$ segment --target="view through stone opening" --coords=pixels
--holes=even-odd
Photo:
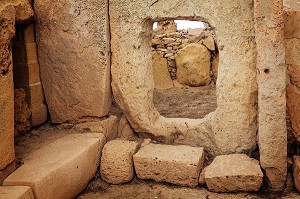
[[[209,24],[201,21],[177,20],[164,20],[153,23],[153,28],[151,44],[152,61],[154,84],[154,104],[160,114],[166,117],[177,118],[203,118],[209,113],[214,111],[217,106],[216,89],[215,85],[217,80],[218,64],[219,60],[217,43],[215,34]]]

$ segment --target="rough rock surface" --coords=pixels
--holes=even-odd
[[[211,164],[206,168],[205,173],[205,181],[209,190],[215,192],[227,192],[250,191],[258,191],[262,184],[263,180],[263,174],[260,168],[259,162],[256,160],[251,158],[244,154],[233,154],[229,155],[217,156]]]
[[[286,57],[285,57],[290,81],[288,82],[287,89],[287,106],[295,136],[298,141],[300,141],[300,53],[299,55],[300,49],[300,28],[299,24],[300,16],[300,0],[284,0],[284,12],[285,38],[285,43]]]
[[[28,155],[24,160],[24,164],[8,177],[4,181],[3,185],[8,186],[30,186],[34,193],[35,198],[44,199],[58,199],[73,198],[80,193],[94,176],[97,170],[102,149],[105,143],[105,138],[104,134],[90,133],[84,134],[74,134],[68,135],[57,140]]]
[[[30,187],[24,186],[0,186],[0,198],[3,199],[34,199],[34,196],[32,191]]]
[[[102,150],[102,154],[100,167],[100,171],[102,179],[109,183],[115,184],[119,184],[129,182],[134,176],[133,156],[136,152],[138,147],[138,143],[136,142],[120,140],[114,140],[107,143]]]
[[[43,84],[45,95],[52,121],[58,123],[75,120],[85,117],[102,117],[108,114],[111,104],[110,71],[109,37],[108,26],[107,2],[103,0],[99,1],[95,0],[76,1],[68,0],[35,0],[34,3],[36,18],[36,29],[41,77]]]
[[[109,141],[115,139],[117,136],[118,125],[116,116],[111,115],[106,119],[99,121],[90,121],[77,124],[73,127],[75,130],[86,133],[102,133],[105,135],[106,139],[106,141]]]
[[[256,0],[254,2],[255,11],[254,13],[256,29],[255,30],[255,34],[257,49],[257,70],[258,98],[258,110],[259,114],[258,121],[258,142],[260,153],[260,162],[261,166],[264,171],[267,178],[268,186],[275,191],[281,191],[285,186],[287,171],[287,140],[286,117],[286,73],[284,39],[284,30],[283,5],[282,0],[277,1],[269,0],[262,1]]]
[[[12,66],[12,56],[11,47],[12,39],[15,33],[15,20],[20,21],[25,20],[29,18],[33,15],[33,11],[29,3],[25,0],[3,0],[0,4],[0,71],[0,86],[1,90],[0,95],[0,140],[1,138],[0,147],[0,170],[4,169],[8,165],[14,160],[14,98]]]
[[[256,55],[255,40],[253,39],[254,31],[253,0],[234,0],[230,2],[215,0],[206,2],[195,0],[183,2],[179,0],[170,0],[153,2],[145,1],[116,0],[109,3],[110,15],[112,54],[112,86],[115,100],[136,132],[145,134],[154,139],[167,143],[186,144],[196,146],[202,146],[210,153],[214,155],[251,151],[256,147],[257,117],[257,110]],[[204,119],[168,118],[162,117],[155,108],[153,104],[153,80],[150,42],[152,38],[151,32],[153,23],[150,19],[174,18],[181,16],[188,20],[199,20],[208,19],[208,23],[215,29],[220,50],[220,58],[217,88],[218,92],[218,107],[215,112],[208,115]]]
[[[191,186],[196,186],[198,183],[199,176],[205,157],[203,148],[193,147],[181,145],[176,146],[168,145],[153,144],[149,144],[142,148],[133,156],[135,169],[137,174],[138,178],[143,179],[152,179],[158,182],[167,182],[180,185]]]
[[[194,43],[186,46],[177,53],[175,58],[177,67],[177,81],[182,84],[192,86],[204,86],[209,84],[211,80],[210,75],[210,63],[211,55],[209,50],[204,46],[200,44]]]
[[[122,138],[128,140],[136,139],[135,138],[136,136],[134,131],[130,125],[125,115],[123,115],[120,120],[118,126],[118,138]]]
[[[154,81],[154,87],[158,89],[165,89],[172,88],[173,86],[173,82],[168,71],[167,63],[167,59],[164,59],[160,53],[159,52],[155,52],[152,56],[152,62]]]
[[[27,132],[30,128],[31,127],[29,119],[31,115],[31,113],[30,109],[29,109],[25,98],[26,94],[24,90],[25,89],[19,88],[21,89],[15,89],[14,94],[15,98],[14,103],[14,119],[15,135],[21,134]]]
[[[297,190],[300,191],[300,156],[294,156],[293,159],[294,161],[293,166],[293,170],[294,184]]]

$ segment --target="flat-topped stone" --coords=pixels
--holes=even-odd
[[[34,199],[34,196],[32,191],[30,187],[26,186],[0,186],[0,199]]]
[[[40,149],[34,152],[24,159],[24,164],[7,178],[2,185],[9,186],[28,186],[32,188],[36,199],[69,199],[73,198],[82,191],[95,174],[99,163],[100,153],[102,148],[105,143],[105,138],[104,134],[90,133],[84,134],[71,134],[59,139]]]
[[[199,174],[204,161],[204,152],[203,148],[193,147],[181,145],[175,146],[169,145],[153,144],[149,144],[144,147],[137,153],[133,156],[135,169],[137,174],[138,178],[143,179],[152,179],[158,182],[167,182],[180,185],[192,186],[196,186],[198,183]]]
[[[101,169],[101,175],[102,179],[109,183],[115,184],[119,184],[129,182],[134,176],[133,156],[136,152],[138,147],[138,143],[137,142],[121,140],[114,140],[107,143],[104,147],[102,153],[100,171]]]
[[[216,157],[212,163],[206,168],[205,173],[205,181],[207,186],[210,191],[219,192],[226,192],[249,191],[258,191],[262,184],[263,180],[263,174],[260,167],[259,162],[256,160],[251,158],[244,154],[233,154],[231,155],[224,155]]]

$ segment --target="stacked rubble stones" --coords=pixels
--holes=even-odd
[[[157,33],[161,33],[161,30],[157,31],[154,31],[153,35],[152,44],[152,53],[159,52],[167,61],[167,65],[170,76],[172,80],[177,80],[177,67],[176,63],[175,58],[178,52],[182,49],[190,44],[195,43],[201,44],[207,48],[211,52],[210,63],[211,63],[210,76],[213,81],[216,81],[217,74],[217,70],[213,68],[212,64],[213,62],[217,65],[216,61],[213,61],[217,58],[218,50],[216,44],[216,38],[214,33],[211,29],[207,29],[195,28],[197,29],[177,30],[174,32],[159,34]]]

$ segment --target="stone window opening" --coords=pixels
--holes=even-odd
[[[219,50],[218,49],[216,35],[212,27],[207,23],[200,20],[181,20],[171,19],[158,21],[153,23],[153,27],[151,44],[152,62],[154,82],[154,103],[159,112],[165,117],[190,118],[202,118],[216,109],[217,105],[216,100],[216,86],[219,58]]]

